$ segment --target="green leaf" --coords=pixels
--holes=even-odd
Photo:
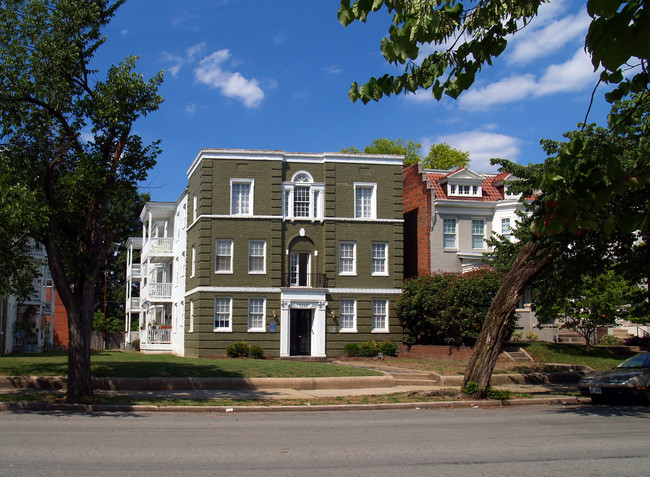
[[[339,8],[337,15],[339,21],[345,28],[354,21],[354,15],[350,6],[350,0],[341,0]]]

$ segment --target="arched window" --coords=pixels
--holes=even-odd
[[[296,219],[319,220],[323,220],[323,207],[324,185],[315,183],[311,174],[305,171],[298,171],[292,177],[292,181],[283,183],[283,215],[285,219],[296,220]]]

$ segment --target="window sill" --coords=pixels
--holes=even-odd
[[[391,275],[388,273],[372,273],[371,276],[383,277],[387,277]]]
[[[357,275],[356,271],[355,273],[351,272],[341,273],[340,271],[339,276],[348,277],[356,277]]]
[[[233,271],[215,271],[215,274],[218,275],[232,275],[233,273]]]
[[[353,334],[357,333],[357,330],[355,329],[341,329],[340,328],[339,333],[344,334]]]
[[[252,333],[265,333],[266,331],[266,329],[257,328],[255,329],[248,329],[247,332]]]
[[[266,275],[266,271],[249,271],[248,274],[251,275]]]
[[[231,333],[232,331],[232,329],[226,329],[219,328],[212,330],[216,333]]]
[[[389,330],[385,329],[387,330],[381,329],[383,330],[372,330],[371,333],[376,334],[385,334],[389,333]]]

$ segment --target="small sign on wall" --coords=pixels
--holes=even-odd
[[[276,323],[272,322],[268,325],[270,325],[270,331],[271,333],[275,333],[276,331]]]

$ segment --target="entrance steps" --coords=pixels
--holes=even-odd
[[[558,343],[584,343],[584,339],[581,335],[576,332],[572,330],[564,329],[560,329],[558,332]]]
[[[502,351],[506,356],[510,358],[514,361],[529,362],[533,361],[532,357],[523,349],[519,347],[515,346],[505,346]]]

